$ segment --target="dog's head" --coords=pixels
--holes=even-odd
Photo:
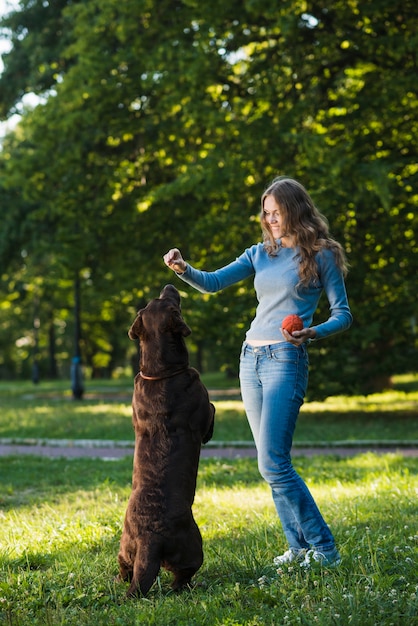
[[[147,306],[139,311],[128,333],[129,337],[133,340],[147,336],[154,336],[166,334],[178,334],[185,337],[191,334],[191,330],[184,321],[181,315],[180,295],[177,289],[173,285],[169,284],[162,289],[159,297],[150,301]]]

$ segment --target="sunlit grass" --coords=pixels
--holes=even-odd
[[[306,479],[337,539],[344,562],[338,570],[303,571],[298,567],[275,569],[272,558],[286,547],[267,485],[260,479],[255,460],[245,459],[229,462],[219,459],[208,459],[201,462],[194,512],[204,538],[205,562],[195,578],[196,587],[180,595],[172,594],[169,587],[170,577],[163,571],[146,599],[124,602],[125,584],[115,583],[118,546],[126,504],[130,491],[131,459],[108,463],[86,459],[0,458],[0,473],[6,484],[0,498],[0,622],[9,626],[114,624],[223,626],[307,624],[372,626],[409,625],[417,621],[417,551],[416,500],[418,485],[416,460],[394,455],[379,456],[371,453],[347,459],[325,457],[299,458],[296,467]]]
[[[0,399],[2,410],[0,414],[0,438],[25,439],[83,439],[133,441],[131,418],[131,382],[124,380],[92,383],[86,398],[81,401],[73,401],[64,382],[46,383],[36,386],[25,383],[0,383]],[[391,441],[418,441],[418,393],[416,376],[396,378],[397,388],[383,393],[366,396],[345,396],[331,397],[322,402],[306,402],[302,408],[295,435],[295,444],[341,441],[353,442],[358,440]],[[216,407],[216,416],[214,440],[222,442],[242,441],[252,442],[252,436],[245,416],[243,404],[239,397],[224,397],[216,395],[212,399]]]
[[[382,393],[365,396],[336,396],[330,397],[322,402],[317,402],[313,401],[305,404],[302,411],[307,412],[322,412],[345,413],[352,411],[376,412],[376,410],[381,411],[409,411],[418,409],[418,391],[410,392],[392,390]]]

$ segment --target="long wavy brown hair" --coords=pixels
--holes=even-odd
[[[280,247],[273,235],[265,218],[264,209],[264,203],[267,196],[273,196],[280,209],[282,219],[286,234],[292,238],[299,249],[300,264],[299,268],[300,286],[306,286],[319,280],[318,269],[315,257],[321,250],[328,249],[332,251],[337,265],[345,276],[348,268],[345,252],[341,245],[330,235],[328,222],[325,216],[320,213],[306,189],[296,180],[281,176],[274,179],[264,192],[261,198],[261,223],[264,245],[269,255],[274,256],[279,253]]]

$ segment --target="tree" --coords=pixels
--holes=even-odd
[[[25,217],[26,231],[12,215],[7,226],[20,247],[27,247],[35,232],[38,252],[52,253],[66,278],[79,270],[92,302],[110,303],[132,314],[137,303],[157,294],[169,277],[160,256],[175,244],[198,266],[209,270],[229,261],[260,236],[256,216],[263,187],[279,172],[302,179],[329,220],[334,234],[347,246],[352,268],[347,284],[356,323],[350,333],[319,345],[312,353],[312,393],[324,394],[361,386],[365,391],[386,383],[391,373],[411,367],[417,351],[411,321],[416,313],[414,277],[417,262],[416,223],[413,191],[416,174],[415,118],[416,12],[411,0],[400,7],[380,0],[326,3],[321,0],[301,5],[294,0],[279,3],[256,0],[202,3],[178,0],[60,2],[48,11],[41,1],[22,2],[22,9],[2,23],[12,29],[14,47],[6,59],[0,86],[4,116],[15,109],[24,89],[33,89],[46,100],[23,118],[17,135],[2,148],[0,195],[11,199]],[[184,287],[184,312],[194,331],[192,339],[200,356],[215,353],[218,364],[235,368],[240,342],[255,306],[250,280],[216,296],[204,297]],[[0,254],[7,255],[7,242],[2,239]],[[100,316],[94,329],[107,327]],[[88,302],[84,319],[93,319]],[[109,330],[108,347],[117,342]],[[38,42],[33,58],[26,53]],[[325,302],[317,314],[325,317]],[[22,67],[17,79],[11,70]],[[345,368],[335,367],[343,357]]]

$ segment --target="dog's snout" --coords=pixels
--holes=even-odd
[[[180,303],[180,295],[177,289],[171,284],[167,284],[162,290],[160,294],[160,298],[166,298],[171,299],[175,301],[177,305]]]

